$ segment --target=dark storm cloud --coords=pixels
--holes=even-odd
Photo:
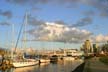
[[[80,27],[92,24],[92,19],[90,17],[86,17],[81,19],[77,22],[75,23],[77,24],[73,24],[70,26],[75,27]]]
[[[11,18],[12,16],[12,12],[10,11],[4,11],[0,10],[0,15],[3,16],[8,17],[6,18]]]

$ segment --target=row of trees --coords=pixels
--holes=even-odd
[[[101,48],[103,49],[101,49],[103,52],[108,54],[108,40],[107,43],[102,45]]]

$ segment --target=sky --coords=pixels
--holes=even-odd
[[[17,39],[18,39],[19,32],[22,24],[25,24],[27,18],[26,30],[24,26],[21,31],[19,40],[18,44],[18,48],[22,48],[26,47],[27,48],[31,47],[37,49],[41,49],[45,48],[49,49],[66,48],[80,48],[80,47],[84,42],[84,41],[88,39],[93,43],[105,43],[108,39],[108,34],[107,30],[108,24],[108,0],[0,0],[0,47],[5,48],[10,48],[15,47]],[[24,38],[26,38],[26,42],[25,43]]]

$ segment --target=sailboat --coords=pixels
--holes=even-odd
[[[43,47],[40,53],[42,54],[39,56],[39,63],[42,63],[40,64],[45,63],[50,63],[50,59],[47,53],[47,52],[44,47]],[[44,40],[42,43],[42,46],[44,46]]]
[[[63,60],[66,61],[71,61],[75,60],[75,57],[72,56],[72,50],[70,50],[66,49],[68,50],[63,50],[64,54]]]
[[[39,59],[40,64],[41,63],[50,63],[50,58],[45,56],[41,57]]]
[[[24,56],[24,54],[19,56],[17,55],[13,55],[14,57],[13,58],[13,62],[12,62],[14,67],[26,67],[35,65],[39,64],[39,60],[33,59],[26,59]],[[16,50],[20,36],[21,31],[23,27],[23,26],[27,24],[27,12],[25,16],[26,20],[25,18],[26,21],[24,25],[22,24],[21,28],[19,32],[18,38],[16,43],[15,50],[16,52]],[[25,38],[25,40],[26,40],[26,39]]]
[[[50,63],[50,59],[46,59],[43,58],[39,59],[40,63]]]
[[[40,63],[39,62],[39,61],[32,59],[23,59],[21,60],[13,61],[13,66],[16,67],[23,67],[32,66]]]

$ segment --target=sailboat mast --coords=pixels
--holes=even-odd
[[[25,26],[26,21],[25,20],[26,16],[25,14],[23,21],[25,23],[22,23],[20,30],[18,34],[18,36],[15,46],[15,51],[16,53],[16,49],[18,45],[21,34],[24,24]],[[24,27],[24,29],[25,29],[25,28]]]
[[[28,15],[26,11],[26,13],[24,23],[24,48],[26,48],[26,38],[27,40],[26,35],[26,29],[27,21],[27,17]]]
[[[12,50],[14,47],[14,24],[12,24]],[[13,59],[13,50],[10,51],[12,51],[11,54],[11,59]]]
[[[14,48],[14,24],[12,24],[12,48]]]

